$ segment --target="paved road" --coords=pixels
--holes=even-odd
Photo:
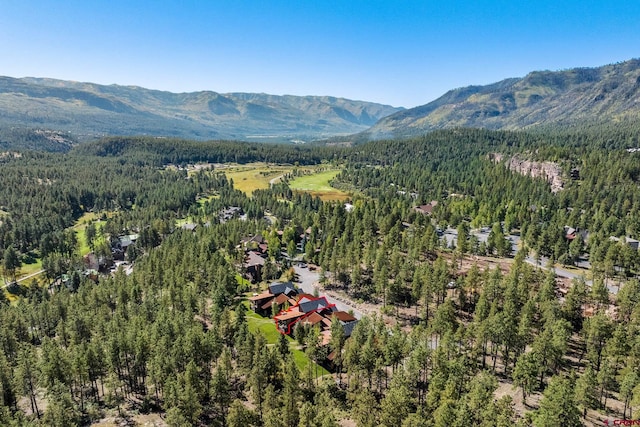
[[[561,267],[555,267],[554,269],[557,276],[572,279],[576,279],[585,278],[587,271],[591,267],[588,261],[583,260],[578,263],[578,267],[586,270],[582,273],[576,273]],[[549,260],[547,257],[541,257],[537,264],[535,257],[528,256],[524,259],[528,263],[546,270]],[[457,243],[457,230],[452,228],[448,228],[444,232],[443,237],[447,242],[450,246],[452,241]],[[520,235],[511,234],[506,236],[512,243],[512,254],[516,254],[520,248]],[[490,231],[489,229],[481,230],[471,230],[471,234],[477,237],[480,242],[486,242]],[[610,292],[615,294],[619,291],[616,286],[608,286]],[[590,286],[593,282],[589,280],[585,283]]]
[[[448,247],[453,241],[457,246],[457,230],[452,228],[445,229],[442,237],[446,240]],[[476,237],[479,242],[487,243],[490,230],[483,231],[485,230],[479,229],[481,230],[471,230],[469,234]],[[515,254],[518,250],[520,239],[520,235],[511,234],[506,236],[512,243],[512,252]]]
[[[299,266],[294,266],[294,269],[299,279],[297,283],[298,287],[302,289],[305,293],[314,294],[315,289],[318,285],[320,276],[318,272],[309,270],[308,268],[303,268]],[[319,288],[320,296],[325,296],[330,303],[335,304],[338,310],[349,312],[352,311],[354,316],[359,319],[363,316],[357,308],[345,301],[338,300],[325,294],[323,295]]]

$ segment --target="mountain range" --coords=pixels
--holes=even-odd
[[[640,120],[640,59],[632,60],[595,68],[577,68],[559,71],[535,71],[521,78],[511,78],[483,86],[471,86],[451,90],[430,103],[410,109],[397,108],[387,105],[326,96],[281,96],[252,93],[220,93],[209,91],[186,93],[174,93],[131,86],[102,85],[42,78],[22,78],[0,77],[0,128],[19,126],[66,133],[72,141],[88,140],[107,135],[144,135],[177,137],[193,139],[227,139],[270,142],[329,140],[355,142],[374,139],[414,136],[438,129],[465,127],[514,130],[541,127],[567,127]],[[65,148],[60,143],[61,133],[51,140],[51,134],[41,134],[34,140],[46,138],[54,143],[54,148]]]
[[[485,86],[470,86],[449,91],[439,98],[428,104],[398,112],[382,119],[371,128],[359,135],[359,139],[375,139],[411,136],[439,129],[463,127],[514,130],[542,126],[577,126],[595,122],[600,123],[640,119],[640,60],[634,59],[625,62],[594,68],[578,68],[560,71],[540,71],[532,72],[522,78],[510,78]]]
[[[360,132],[367,129],[383,117],[401,110],[390,106],[326,96],[280,96],[250,93],[234,93],[222,94],[210,91],[187,93],[174,93],[129,86],[92,84],[43,78],[22,78],[0,77],[0,125],[35,127],[69,132],[81,141],[107,135],[145,135],[178,137],[194,139],[235,139],[272,142],[295,141],[307,141]]]

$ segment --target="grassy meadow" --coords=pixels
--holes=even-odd
[[[329,170],[302,176],[296,178],[289,183],[291,189],[298,191],[307,192],[325,201],[329,201],[336,200],[341,201],[350,198],[349,194],[330,186],[330,181],[336,177],[340,171],[336,169],[337,170]]]
[[[223,169],[227,178],[233,180],[235,188],[242,191],[247,195],[251,195],[254,190],[263,189],[268,189],[272,181],[277,182],[279,177],[285,174],[292,172],[294,167],[292,166],[269,165],[265,163],[252,163],[252,164],[233,166]]]
[[[337,200],[347,200],[350,196],[346,193],[330,186],[329,183],[340,171],[337,169],[318,171],[319,167],[315,166],[305,167],[296,167],[292,165],[271,165],[264,163],[253,163],[245,165],[231,165],[225,168],[224,171],[228,179],[233,179],[234,187],[249,195],[255,190],[260,189],[268,189],[272,183],[278,182],[282,176],[292,172],[295,168],[310,174],[295,178],[289,184],[292,190],[303,192],[307,192],[326,201]]]

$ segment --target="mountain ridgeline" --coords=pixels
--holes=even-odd
[[[439,129],[464,128],[480,128],[492,130],[582,130],[592,128],[599,132],[605,128],[638,128],[640,113],[640,58],[596,68],[578,68],[560,71],[535,71],[522,78],[511,78],[485,86],[470,86],[452,90],[430,103],[407,110],[374,103],[324,96],[282,96],[252,93],[234,93],[222,94],[210,91],[175,93],[130,86],[102,85],[41,78],[21,78],[0,77],[0,136],[5,136],[0,148],[41,148],[50,151],[67,151],[70,147],[66,140],[61,145],[60,136],[79,142],[93,140],[106,136],[134,135],[199,140],[241,140],[253,142],[308,142],[312,141],[351,142],[418,136]],[[20,127],[35,129],[27,139],[28,131],[16,131]]]
[[[0,77],[0,125],[46,128],[69,132],[82,141],[110,135],[143,135],[176,137],[194,139],[230,139],[266,142],[309,141],[364,131],[382,118],[401,109],[379,104],[325,96],[280,96],[264,94],[240,93],[223,94],[207,91],[188,93],[174,93],[130,86],[102,85],[41,78],[21,78]]]
[[[628,122],[640,118],[640,60],[634,59],[625,62],[594,68],[578,68],[556,72],[546,71],[533,72],[522,78],[512,78],[484,86],[471,86],[452,90],[430,103],[393,114],[381,120],[369,130],[359,135],[360,139],[377,139],[412,136],[438,129],[463,127],[512,130],[537,127],[558,127],[563,128],[617,122]]]

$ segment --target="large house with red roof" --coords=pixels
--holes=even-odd
[[[350,336],[353,329],[357,323],[357,319],[349,313],[343,311],[339,311],[334,304],[330,303],[324,296],[320,297],[314,297],[305,295],[298,298],[298,303],[294,305],[274,316],[274,320],[279,331],[284,334],[290,335],[298,324],[319,328],[322,339],[321,345],[326,345],[330,342],[332,320],[335,318],[341,323],[344,329],[346,338]]]

